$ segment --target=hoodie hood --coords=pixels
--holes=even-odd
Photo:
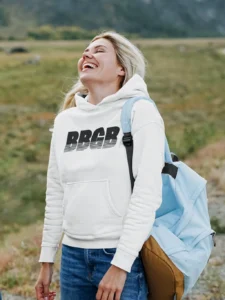
[[[135,74],[126,82],[127,83],[121,87],[117,92],[106,97],[102,99],[102,101],[96,105],[92,104],[88,102],[88,95],[83,95],[79,92],[75,94],[74,99],[75,97],[76,107],[82,110],[90,111],[91,110],[95,110],[101,107],[109,105],[112,105],[113,103],[123,99],[127,99],[132,97],[139,96],[149,97],[147,86],[144,80],[140,75],[136,74]]]

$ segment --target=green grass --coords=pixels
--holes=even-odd
[[[0,94],[1,104],[0,109],[2,146],[0,150],[0,182],[2,200],[0,204],[0,221],[7,226],[7,230],[2,226],[0,237],[7,233],[12,223],[29,224],[44,217],[45,183],[51,133],[48,130],[52,123],[55,114],[63,98],[64,93],[71,87],[77,75],[77,61],[88,41],[70,43],[60,42],[29,42],[25,43],[31,53],[8,55],[4,52],[0,52]],[[170,143],[170,149],[183,159],[208,144],[217,141],[223,137],[222,128],[225,128],[225,89],[224,85],[225,71],[225,55],[219,53],[219,49],[225,47],[225,40],[212,43],[191,43],[183,41],[179,43],[157,43],[145,40],[134,42],[140,47],[149,63],[147,71],[146,80],[150,95],[156,102],[165,122],[167,136]],[[23,62],[37,54],[41,55],[41,61],[39,65],[28,65]],[[11,44],[2,42],[2,48],[9,48]]]
[[[43,223],[45,198],[47,167],[51,134],[48,129],[52,124],[55,115],[60,104],[63,100],[63,96],[73,84],[77,74],[77,61],[88,41],[70,42],[31,42],[24,43],[31,52],[27,54],[7,55],[4,51],[0,51],[0,115],[1,121],[0,126],[1,136],[0,159],[0,249],[12,234],[18,235],[21,228],[30,228],[39,221]],[[187,159],[195,156],[197,152],[211,144],[217,143],[224,138],[225,118],[225,55],[219,53],[219,49],[225,48],[225,40],[210,40],[212,41],[191,40],[151,40],[135,41],[144,54],[149,63],[146,77],[146,81],[150,95],[156,102],[164,120],[171,151],[175,152],[181,159]],[[6,272],[0,271],[1,278],[0,287],[26,295],[31,295],[33,290],[29,282],[28,273],[33,272],[32,285],[36,277],[40,241],[40,237],[35,245],[31,239],[26,254],[18,241],[16,260],[7,266]],[[27,65],[23,62],[37,54],[41,55],[41,61],[39,65]],[[202,167],[205,162],[204,157],[200,155],[199,159],[193,164],[198,172],[203,172]],[[211,167],[204,165],[205,179],[210,179]],[[19,257],[24,257],[25,253],[30,260],[22,267]],[[1,42],[0,48],[7,48],[17,43]],[[218,143],[221,154],[216,158],[224,161],[224,152]],[[23,289],[18,289],[18,280],[26,285]],[[20,269],[22,277],[16,277],[15,269]],[[214,168],[212,154],[207,159]],[[222,184],[216,172],[214,181]]]

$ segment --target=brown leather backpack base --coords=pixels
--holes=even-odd
[[[173,300],[176,294],[176,300],[181,300],[184,292],[184,276],[182,272],[178,269],[161,248],[155,239],[151,235],[148,240],[144,243],[142,248],[140,254],[144,267],[146,280],[148,285],[149,293],[148,300]]]

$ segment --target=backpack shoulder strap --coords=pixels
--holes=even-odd
[[[131,98],[125,102],[125,103],[122,108],[121,117],[121,124],[124,135],[125,133],[130,133],[131,135],[131,114],[133,106],[137,101],[141,100],[145,100],[151,102],[156,107],[157,111],[158,111],[157,107],[155,103],[150,97],[139,96],[137,97]],[[171,163],[173,162],[169,147],[167,139],[165,134],[165,162]],[[130,136],[127,134],[128,138]]]
[[[132,168],[133,146],[133,140],[131,132],[131,114],[133,106],[136,101],[142,100],[146,100],[154,104],[157,110],[158,110],[154,102],[151,98],[144,97],[142,96],[138,96],[127,100],[123,106],[121,114],[121,124],[124,135],[123,138],[123,143],[126,149],[128,163],[129,169],[130,178],[132,190],[133,190],[134,182],[135,181],[133,175]],[[170,152],[169,147],[166,136],[165,134],[165,165],[161,173],[165,173],[170,175],[174,178],[176,178],[177,173],[178,169],[173,163],[172,157]]]

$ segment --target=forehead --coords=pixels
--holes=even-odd
[[[86,49],[90,49],[95,47],[98,46],[102,45],[106,47],[108,48],[106,49],[109,49],[113,50],[114,49],[112,43],[106,39],[102,38],[96,40],[95,41],[90,43],[87,47]]]

